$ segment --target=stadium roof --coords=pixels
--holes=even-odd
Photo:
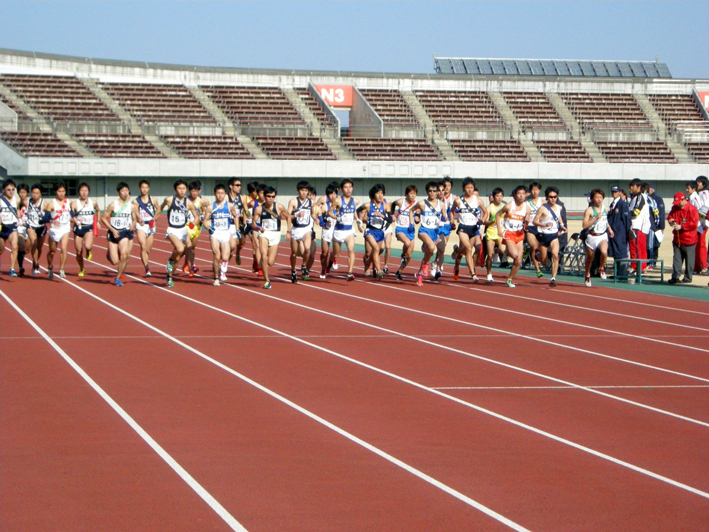
[[[666,64],[657,62],[619,61],[548,60],[509,59],[452,58],[434,57],[436,73],[443,74],[493,75],[576,77],[614,77],[637,78],[673,78]]]

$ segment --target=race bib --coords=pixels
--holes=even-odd
[[[435,216],[426,216],[422,218],[421,223],[425,228],[430,229],[436,229],[439,227],[440,217],[433,215]]]
[[[169,221],[171,225],[178,226],[184,226],[186,223],[186,217],[184,212],[172,210],[169,215]]]
[[[111,225],[114,229],[118,230],[122,230],[128,228],[129,224],[129,216],[115,216],[111,218]]]
[[[468,212],[459,213],[460,218],[460,222],[462,225],[469,226],[476,225],[477,221],[477,217],[475,214]]]
[[[408,211],[407,213],[399,213],[397,220],[397,225],[401,226],[402,227],[408,227],[411,225],[409,213],[408,215]]]
[[[261,224],[264,230],[272,231],[276,231],[277,229],[277,220],[276,220],[272,218],[267,218],[269,219],[261,219]]]
[[[348,213],[344,213],[340,215],[339,220],[340,224],[343,225],[352,225],[354,221],[354,214],[349,212]]]
[[[213,226],[213,229],[219,231],[228,230],[229,228],[229,222],[228,218],[217,218],[212,221]]]

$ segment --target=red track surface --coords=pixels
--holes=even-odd
[[[111,285],[100,237],[86,277],[78,280],[74,258],[68,258],[68,282],[0,277],[0,290],[70,357],[225,510],[218,515],[4,298],[0,298],[2,341],[0,433],[0,530],[229,530],[229,516],[249,530],[547,530],[706,530],[709,519],[709,346],[708,303],[683,301],[684,311],[665,312],[678,303],[674,298],[561,283],[554,291],[538,280],[522,279],[515,290],[450,281],[421,287],[396,281],[348,283],[339,278],[294,285],[276,280],[270,292],[246,269],[230,269],[230,285],[213,288],[209,279],[177,277],[175,289],[165,290],[161,266],[147,284],[130,277],[122,290]],[[211,277],[211,258],[203,235],[197,255],[202,272]],[[274,274],[285,279],[289,269],[284,244]],[[164,266],[168,245],[157,241],[151,259]],[[142,279],[142,269],[136,257],[128,270]]]

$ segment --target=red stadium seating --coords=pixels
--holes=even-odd
[[[81,155],[52,133],[36,132],[2,131],[0,134],[0,138],[19,152],[26,156],[51,157],[81,157]]]
[[[437,127],[451,127],[473,129],[503,129],[508,127],[487,93],[475,91],[417,91],[416,95]]]
[[[114,158],[161,158],[166,157],[141,135],[131,134],[84,133],[78,133],[73,136],[85,145],[95,153],[101,157]]]
[[[383,121],[385,126],[403,127],[416,128],[421,127],[413,112],[399,91],[393,90],[383,90],[361,89],[361,93]]]
[[[465,161],[498,161],[529,162],[530,160],[523,147],[515,140],[483,140],[461,139],[452,139],[448,141],[461,159]]]
[[[518,92],[505,92],[504,96],[509,106],[523,129],[549,128],[558,129],[568,129],[563,120],[544,93]]]
[[[201,87],[229,118],[238,123],[243,124],[273,125],[284,126],[306,126],[305,122],[280,88],[272,87],[243,87],[221,86]]]
[[[658,141],[653,142],[605,141],[599,141],[596,143],[609,162],[616,163],[678,163],[677,159],[665,144],[664,142]]]
[[[397,138],[350,137],[343,140],[349,150],[360,160],[444,160],[436,148],[425,139],[421,138],[403,139]]]
[[[310,110],[323,125],[327,127],[334,127],[335,124],[328,114],[327,115],[319,103],[307,88],[300,88],[296,90],[300,97],[308,106]]]
[[[317,137],[279,136],[256,136],[254,138],[260,147],[267,153],[270,158],[277,159],[327,159],[334,160],[336,158],[327,146]]]
[[[254,157],[250,153],[236,138],[229,136],[188,136],[166,135],[162,139],[183,157],[190,159],[251,159]]]
[[[560,140],[537,140],[535,143],[540,152],[544,157],[547,162],[571,162],[590,163],[594,161],[578,141]]]
[[[627,129],[642,130],[649,130],[653,129],[651,125],[632,94],[578,93],[560,94],[566,105],[584,130],[608,129],[619,130]]]

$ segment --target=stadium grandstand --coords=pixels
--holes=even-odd
[[[215,182],[230,176],[268,180],[289,190],[295,181],[305,176],[317,184],[346,177],[355,179],[356,186],[370,180],[385,181],[392,195],[399,195],[407,184],[437,177],[475,177],[483,190],[502,180],[512,186],[535,179],[561,188],[573,211],[584,207],[583,193],[598,185],[603,188],[638,177],[655,182],[659,193],[669,198],[679,183],[709,172],[709,80],[674,79],[667,65],[657,62],[476,59],[472,58],[434,58],[434,73],[424,74],[265,70],[199,67],[104,60],[0,49],[0,175],[47,182],[60,177],[70,184],[86,181],[109,195],[119,180],[136,181],[145,175],[155,179],[157,192],[167,192],[175,177],[200,178],[208,191]]]

